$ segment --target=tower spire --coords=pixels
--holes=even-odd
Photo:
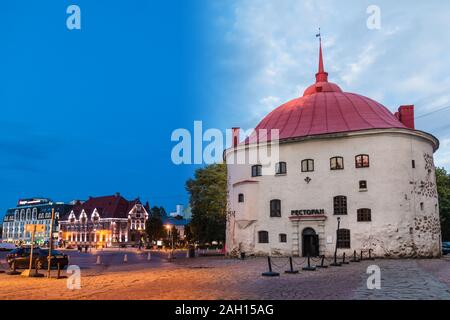
[[[328,73],[324,71],[323,55],[322,51],[321,32],[319,27],[319,33],[315,36],[319,38],[319,63],[318,72],[316,75],[316,82],[327,82],[328,80]]]

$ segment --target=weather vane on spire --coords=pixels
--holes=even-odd
[[[317,36],[321,42],[321,29],[319,26],[319,32],[320,33],[316,34],[316,38]]]

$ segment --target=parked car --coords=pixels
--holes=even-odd
[[[1,244],[0,242],[0,251],[10,251],[15,249],[16,248],[15,244],[2,242]]]
[[[15,263],[15,269],[25,269],[29,268],[30,260],[30,248],[18,248],[11,251],[7,256],[6,260],[10,267]],[[48,257],[49,251],[48,249],[34,248],[33,253],[33,259],[32,266],[33,268],[44,269],[48,268]],[[51,263],[51,268],[56,269],[59,263],[61,269],[65,268],[68,264],[68,256],[55,250],[52,250]]]
[[[442,246],[443,255],[446,255],[450,253],[450,242],[444,242],[443,241]]]

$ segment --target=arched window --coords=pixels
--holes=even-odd
[[[365,168],[369,167],[369,155],[361,154],[362,155],[357,155],[355,158],[355,167],[358,168]]]
[[[288,173],[287,172],[287,167],[286,162],[280,162],[276,163],[276,169],[275,171],[277,175],[284,174]]]
[[[370,222],[371,220],[371,209],[367,208],[362,208],[357,210],[357,221],[360,222]]]
[[[37,220],[37,208],[33,208],[32,213],[32,220]]]
[[[350,248],[350,230],[348,229],[339,229],[337,233],[337,247],[340,248]]]
[[[301,165],[301,171],[304,172],[313,172],[314,170],[314,160],[310,159],[304,159],[306,160],[302,160]]]
[[[330,169],[333,170],[343,170],[344,168],[344,162],[343,157],[332,157],[334,158],[330,158]]]
[[[262,176],[262,165],[253,165],[252,168],[252,177],[255,177]]]
[[[287,241],[287,235],[282,233],[283,234],[279,234],[279,242],[282,243],[286,243]]]
[[[243,203],[244,201],[244,194],[240,193],[238,196],[238,201],[239,203]]]
[[[21,209],[20,214],[20,219],[21,221],[25,221],[26,220],[26,216],[25,211],[24,209]]]
[[[23,218],[19,216],[19,210],[15,210],[14,220],[19,220],[19,218],[22,220],[21,218]]]
[[[98,214],[97,210],[94,210],[94,211],[91,216],[91,220],[95,223],[98,223],[100,218],[99,214]]]
[[[26,220],[31,220],[31,209],[28,208],[26,211]]]
[[[347,215],[347,197],[345,196],[338,196],[334,197],[334,215]]]
[[[258,242],[261,243],[269,243],[269,235],[267,231],[259,231],[258,234]]]
[[[79,218],[81,224],[85,224],[87,221],[87,216],[85,211],[83,209],[82,211]]]
[[[281,217],[281,202],[279,199],[275,199],[270,201],[270,217]]]

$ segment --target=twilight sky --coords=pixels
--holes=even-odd
[[[434,1],[364,1],[239,0],[233,1],[183,0],[82,0],[8,2],[1,5],[0,16],[0,187],[0,216],[20,198],[38,196],[49,197],[59,202],[121,192],[127,198],[138,197],[155,205],[164,205],[169,212],[178,203],[187,203],[188,198],[183,185],[198,166],[176,166],[171,162],[170,153],[174,143],[170,141],[172,130],[179,128],[193,130],[193,120],[202,120],[204,128],[254,127],[265,114],[278,105],[300,95],[313,80],[317,67],[317,27],[322,27],[325,65],[330,81],[338,83],[344,91],[355,92],[375,99],[393,111],[401,104],[415,104],[417,119],[417,128],[435,134],[441,141],[441,148],[436,155],[436,164],[450,169],[450,109],[434,112],[450,105],[450,37],[449,32],[450,2]],[[73,3],[79,5],[82,12],[82,30],[70,31],[66,28],[66,8]],[[369,30],[366,25],[368,5],[379,5],[381,12],[381,30]]]

